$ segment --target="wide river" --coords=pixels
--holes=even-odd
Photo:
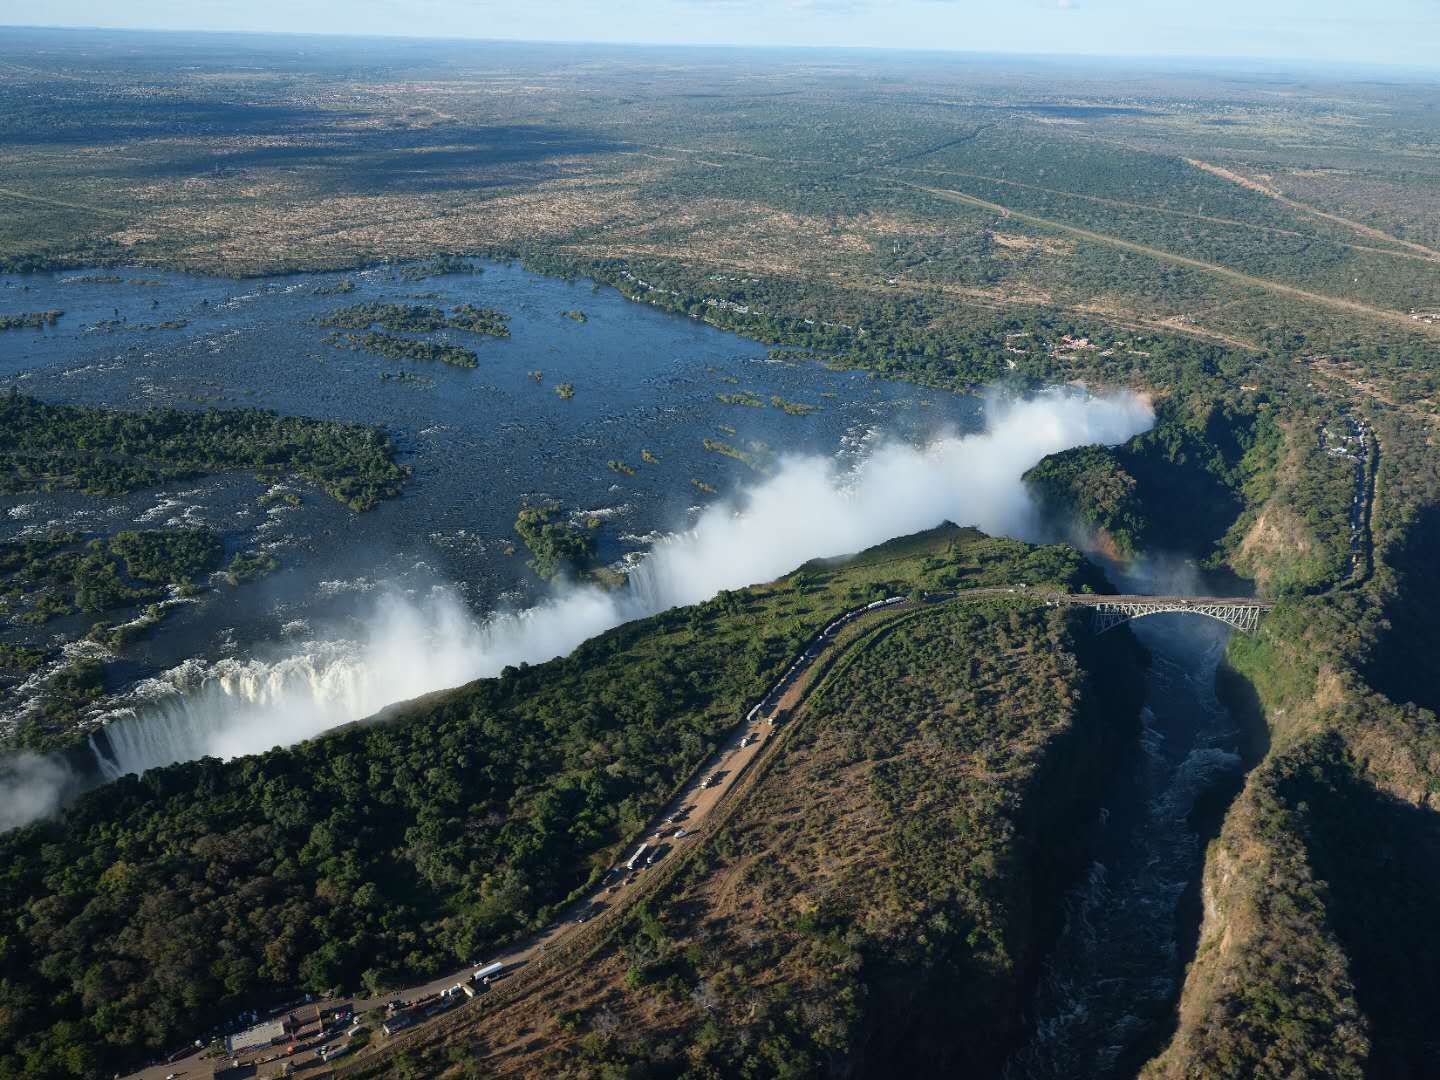
[[[120,406],[257,406],[285,413],[381,425],[389,430],[416,474],[402,496],[357,519],[319,492],[307,492],[301,511],[256,512],[257,485],[249,477],[225,477],[103,502],[84,496],[0,497],[0,540],[49,528],[199,521],[222,530],[232,546],[266,545],[285,563],[256,612],[254,633],[277,632],[296,612],[282,597],[310,595],[319,581],[392,580],[454,582],[482,608],[507,595],[519,602],[538,587],[521,551],[512,557],[514,518],[525,501],[550,498],[606,522],[600,536],[608,560],[645,548],[653,532],[679,527],[707,496],[694,480],[726,492],[756,476],[747,465],[703,448],[706,436],[749,451],[758,441],[775,453],[860,453],[870,432],[919,441],[945,429],[972,430],[979,423],[979,401],[804,363],[771,362],[764,346],[625,299],[612,289],[540,277],[514,266],[487,264],[483,272],[406,280],[397,268],[240,281],[140,270],[0,277],[0,311],[64,310],[57,329],[0,336],[0,389],[14,386],[47,401]],[[479,352],[478,369],[396,361],[330,346],[320,320],[335,308],[372,301],[488,306],[512,315],[508,340],[451,332],[449,338]],[[808,416],[791,415],[769,404],[771,395],[820,408]],[[718,395],[752,391],[765,407],[725,404]],[[405,371],[425,381],[382,381],[381,374]],[[348,295],[326,295],[342,279],[355,285]],[[633,477],[610,470],[610,460],[629,463]],[[553,391],[567,381],[576,391],[568,402]],[[659,464],[642,464],[641,450],[649,450]],[[584,312],[583,324],[562,313]]]
[[[816,455],[838,464],[863,459],[881,437],[914,446],[981,426],[982,402],[972,397],[928,391],[818,364],[775,361],[764,346],[624,298],[613,289],[540,277],[513,265],[487,264],[478,272],[416,278],[405,266],[241,281],[144,270],[110,270],[0,277],[0,312],[63,310],[56,328],[0,334],[0,383],[47,401],[139,408],[256,406],[287,413],[385,426],[415,474],[402,495],[361,516],[302,484],[300,507],[256,505],[266,487],[248,474],[228,474],[105,500],[74,493],[0,497],[0,540],[44,534],[61,527],[91,533],[158,525],[208,525],[223,535],[227,550],[265,549],[281,559],[280,571],[242,588],[220,587],[174,609],[159,629],[105,662],[110,714],[116,702],[169,701],[173,688],[273,704],[299,679],[328,700],[336,716],[370,710],[391,701],[384,687],[357,684],[355,668],[333,664],[349,643],[372,634],[379,592],[406,597],[422,612],[405,637],[449,632],[456,615],[429,610],[437,587],[474,615],[528,608],[549,592],[528,568],[512,524],[525,502],[555,499],[580,519],[601,521],[596,537],[606,562],[633,561],[664,535],[690,528],[706,505],[767,478],[787,455]],[[391,360],[330,345],[322,319],[336,308],[373,301],[495,307],[511,316],[509,339],[448,332],[449,339],[479,352],[477,369]],[[212,741],[148,749],[117,764],[135,768],[188,756],[262,748],[249,741]],[[0,727],[13,722],[41,687],[14,679],[0,686]],[[77,617],[47,624],[52,640],[81,638],[89,620]],[[706,448],[707,437],[736,447],[758,467]],[[436,688],[432,680],[399,681],[398,697]],[[297,717],[296,738],[318,729],[315,720]],[[0,640],[19,641],[26,630],[0,630]],[[184,727],[188,716],[164,718],[161,727]],[[561,382],[575,387],[568,401],[554,391]],[[721,395],[746,395],[752,405],[722,401]],[[415,659],[388,648],[395,663]]]

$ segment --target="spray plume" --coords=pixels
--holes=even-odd
[[[1117,444],[1149,428],[1154,417],[1147,401],[1130,393],[1100,396],[1054,390],[1027,400],[989,399],[983,432],[938,438],[923,448],[887,443],[846,471],[825,457],[785,457],[772,477],[708,508],[690,530],[663,539],[631,574],[629,588],[611,594],[592,587],[569,587],[533,608],[476,622],[449,590],[437,590],[421,603],[392,595],[378,602],[364,642],[318,642],[277,663],[224,661],[210,666],[193,661],[144,686],[152,702],[107,726],[103,748],[93,739],[99,774],[108,778],[203,756],[232,757],[297,742],[402,700],[498,673],[507,665],[541,662],[567,653],[589,638],[627,621],[710,598],[720,591],[774,579],[810,559],[843,555],[951,520],[996,535],[1036,538],[1040,524],[1022,481],[1023,473],[1050,453],[1092,443]],[[0,823],[48,812],[61,796],[42,806],[30,790],[27,811],[0,812]],[[9,802],[9,790],[0,788],[0,803]]]

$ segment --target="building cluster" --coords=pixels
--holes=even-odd
[[[215,1080],[242,1080],[259,1075],[261,1067],[275,1063],[264,1076],[288,1076],[294,1069],[297,1056],[313,1049],[321,1063],[343,1055],[351,1049],[349,1040],[364,1028],[355,1021],[352,1004],[345,1003],[323,1007],[316,1005],[286,1011],[225,1038],[226,1059],[215,1068]],[[267,1057],[264,1052],[273,1048],[275,1053]]]

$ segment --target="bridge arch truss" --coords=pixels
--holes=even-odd
[[[1241,632],[1252,633],[1258,628],[1260,616],[1268,608],[1264,605],[1197,601],[1149,601],[1100,601],[1092,604],[1092,629],[1098,635],[1131,620],[1151,615],[1170,613],[1198,614],[1218,620]]]

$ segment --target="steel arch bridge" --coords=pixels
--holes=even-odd
[[[1270,602],[1250,598],[1124,596],[1091,596],[1087,594],[1067,596],[1068,603],[1092,608],[1092,628],[1097,635],[1131,620],[1155,614],[1178,613],[1202,615],[1222,622],[1241,632],[1250,633],[1257,629],[1261,615],[1274,607]]]

